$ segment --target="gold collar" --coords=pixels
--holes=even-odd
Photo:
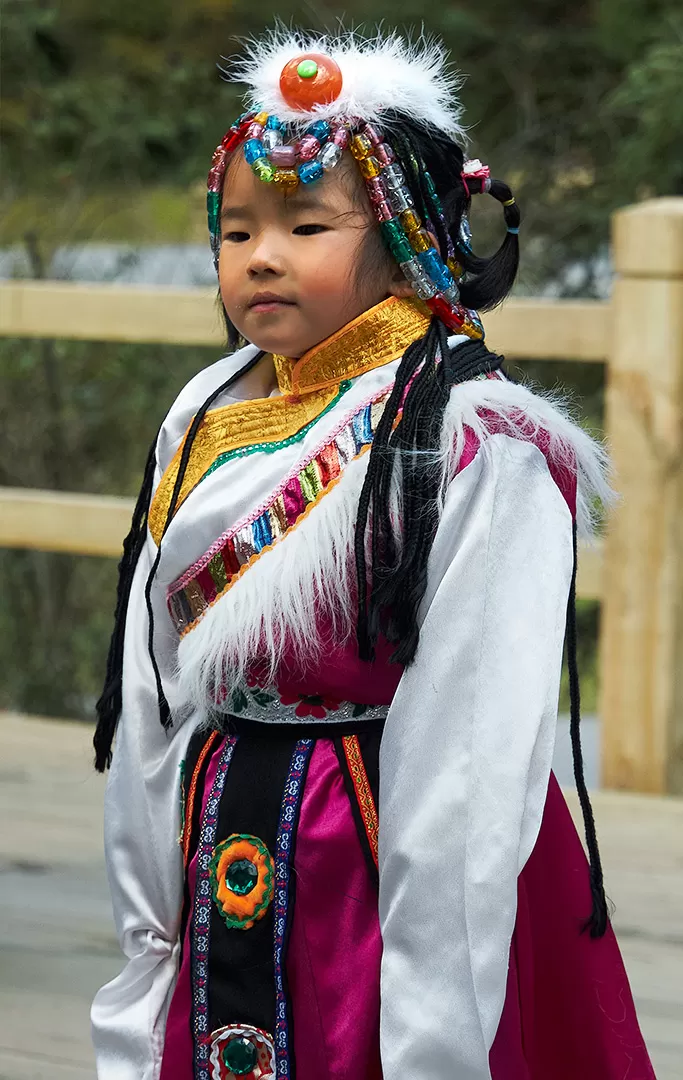
[[[302,395],[336,385],[343,379],[351,379],[367,371],[390,362],[402,356],[407,346],[425,333],[429,324],[430,314],[426,306],[416,300],[390,297],[359,316],[297,359],[272,354],[278,383],[282,394]]]
[[[175,511],[220,459],[234,451],[248,452],[285,440],[294,440],[329,407],[342,392],[341,383],[399,358],[410,344],[426,333],[430,318],[428,309],[418,301],[391,297],[361,315],[298,359],[274,355],[273,360],[281,395],[231,403],[208,412],[196,434]],[[183,447],[184,439],[161,479],[149,509],[148,524],[155,543],[159,543],[166,521]]]

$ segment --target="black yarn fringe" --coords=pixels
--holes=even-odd
[[[592,901],[591,915],[584,924],[583,931],[588,930],[592,938],[600,938],[605,934],[608,924],[608,912],[603,880],[603,873],[593,812],[585,781],[583,755],[580,731],[580,688],[577,659],[576,577],[577,573],[577,529],[574,521],[573,532],[573,569],[567,611],[566,634],[566,647],[570,697],[570,732],[575,782],[583,818],[586,843],[589,859],[589,872]]]
[[[95,754],[95,768],[102,773],[111,765],[113,741],[122,705],[123,657],[127,611],[135,570],[147,536],[147,519],[153,489],[158,432],[147,458],[142,484],[135,508],[130,531],[124,542],[123,556],[120,562],[114,623],[108,654],[104,688],[96,706],[97,722],[93,743]],[[149,621],[148,648],[156,685],[159,719],[165,730],[170,728],[172,720],[154,650],[154,617],[151,597],[153,584],[160,561],[162,542],[175,513],[182,488],[196,435],[211,404],[258,363],[265,354],[259,351],[254,357],[209,395],[194,417],[184,442],[176,480],[154,562],[145,584],[145,600]]]
[[[414,659],[419,639],[417,613],[426,589],[428,560],[438,525],[439,470],[430,465],[427,454],[439,447],[444,411],[453,385],[502,367],[503,358],[489,352],[483,342],[469,341],[449,350],[446,329],[434,318],[425,337],[409,346],[398,370],[396,380],[376,432],[359,501],[354,548],[358,590],[357,638],[360,657],[368,662],[374,659],[375,645],[380,634],[397,647],[391,659],[404,666]],[[576,590],[577,552],[576,523],[573,529],[573,569],[567,610],[566,645],[571,707],[570,728],[575,781],[583,817],[588,854],[592,910],[583,928],[594,938],[604,936],[609,921],[594,817],[585,781],[580,732],[580,696],[577,657]],[[400,546],[390,512],[390,493],[394,484],[400,484],[403,509]],[[370,568],[366,559],[366,535],[370,527]],[[393,426],[402,401],[404,406],[400,425]]]
[[[500,368],[504,359],[489,351],[482,341],[464,341],[451,350],[448,344],[448,331],[437,317],[433,317],[426,335],[408,348],[399,367],[395,382],[375,434],[360,498],[354,544],[358,595],[357,638],[361,659],[372,660],[377,639],[381,633],[396,648],[391,661],[404,665],[413,661],[419,638],[417,615],[427,584],[427,563],[439,521],[440,468],[435,467],[434,456],[439,447],[444,413],[452,386]],[[394,484],[400,485],[402,510],[400,554],[391,514],[390,495]],[[366,563],[366,537],[371,517],[369,575]],[[394,422],[403,401],[401,423],[394,428]]]

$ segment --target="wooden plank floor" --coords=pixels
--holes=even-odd
[[[118,971],[122,964],[113,932],[101,848],[103,780],[91,770],[90,729],[81,725],[0,715],[0,962],[0,1080],[94,1080],[94,1065],[89,1040],[88,1005],[96,989]],[[658,1080],[680,1080],[683,1076],[683,801],[603,792],[593,797],[610,895],[616,905],[615,922]]]

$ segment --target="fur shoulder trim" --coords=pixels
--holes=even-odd
[[[334,59],[342,71],[343,85],[339,97],[329,104],[314,107],[315,118],[343,121],[362,119],[371,122],[383,122],[385,111],[398,112],[424,126],[439,130],[463,144],[467,139],[460,123],[462,109],[457,96],[463,79],[450,65],[446,48],[440,40],[420,34],[414,41],[397,33],[378,30],[375,35],[369,37],[352,30],[335,35],[311,34],[289,28],[279,21],[272,30],[243,42],[243,55],[228,59],[224,74],[230,81],[246,83],[248,88],[245,99],[248,107],[258,107],[290,124],[307,125],[311,120],[311,113],[304,114],[288,106],[281,94],[279,82],[282,70],[288,61],[304,53],[323,53]]]
[[[198,623],[181,638],[178,653],[178,685],[181,705],[211,701],[217,687],[228,690],[244,681],[255,658],[259,660],[259,676],[272,681],[285,655],[302,670],[319,662],[325,642],[320,641],[318,613],[330,620],[336,643],[344,642],[355,626],[355,569],[353,551],[358,501],[369,458],[367,453],[350,462],[338,481],[311,513],[260,558],[202,616]],[[490,436],[502,433],[531,442],[544,432],[547,455],[577,474],[577,523],[584,537],[593,533],[597,501],[607,506],[614,498],[607,479],[607,456],[604,448],[580,428],[557,397],[532,392],[529,388],[500,379],[483,379],[454,386],[446,412],[437,464],[443,471],[443,493],[456,472],[470,428],[479,441],[478,453],[487,453]],[[396,491],[396,512],[401,515]]]
[[[589,539],[594,535],[601,508],[607,509],[615,500],[616,496],[609,482],[609,459],[605,446],[585,432],[571,415],[565,399],[558,394],[538,391],[503,378],[471,380],[454,387],[445,413],[441,445],[441,457],[445,489],[456,471],[464,449],[467,428],[473,432],[483,450],[491,434],[502,433],[525,441],[536,442],[542,432],[548,440],[547,455],[552,461],[577,475],[577,532],[582,539]]]
[[[355,592],[348,577],[353,574],[352,553],[358,500],[369,457],[367,453],[350,462],[339,479],[314,510],[251,566],[180,641],[178,655],[180,696],[183,704],[206,700],[216,687],[231,688],[243,681],[254,658],[259,657],[260,674],[272,681],[285,652],[303,670],[319,658],[320,643],[315,613],[323,611],[331,620],[336,642],[345,639],[355,622],[352,606]]]

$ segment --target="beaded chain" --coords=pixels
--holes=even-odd
[[[418,297],[451,330],[475,339],[484,339],[484,330],[477,313],[461,305],[457,281],[463,273],[449,236],[446,261],[434,246],[430,233],[431,223],[421,221],[394,150],[375,127],[368,123],[314,119],[294,141],[286,142],[287,126],[275,116],[255,109],[245,113],[232,125],[214,153],[208,179],[207,209],[212,251],[217,266],[220,249],[219,212],[223,180],[230,155],[241,145],[245,159],[258,179],[292,192],[301,184],[313,183],[335,167],[348,147],[358,165],[385,243]],[[325,68],[326,101],[337,95],[342,83],[330,58],[317,55],[291,61],[283,71],[281,83],[285,97],[292,94],[292,77],[298,79],[299,92]],[[423,170],[428,192],[446,233],[443,211],[431,177]],[[338,83],[329,91],[330,84],[335,78]]]

